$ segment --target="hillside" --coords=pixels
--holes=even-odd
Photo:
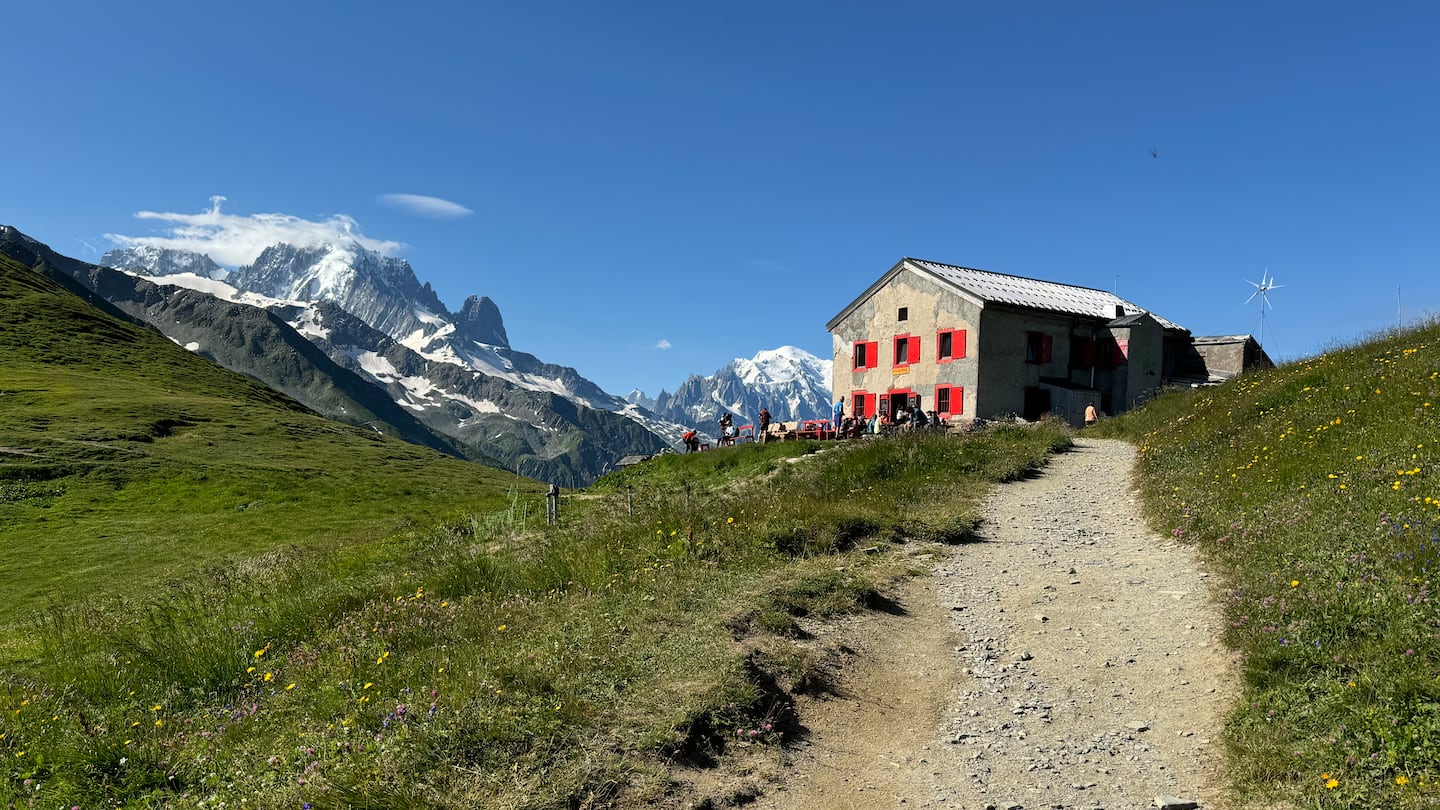
[[[6,527],[0,550],[0,626],[44,604],[69,601],[77,594],[139,595],[167,576],[234,555],[252,555],[287,547],[332,547],[385,536],[405,526],[436,522],[465,508],[502,503],[515,478],[363,429],[328,422],[290,398],[184,350],[152,329],[82,299],[60,273],[58,282],[5,256],[0,258],[0,472],[0,524]]]
[[[1435,446],[1440,430],[1440,324],[1433,323],[1205,390],[1165,396],[1118,420],[1102,424],[1095,432],[1128,437],[1139,445],[1145,497],[1157,523],[1173,536],[1195,545],[1226,577],[1228,641],[1245,655],[1245,691],[1229,722],[1230,771],[1245,797],[1292,801],[1296,807],[1431,807],[1440,797],[1440,612],[1434,592],[1440,567],[1440,477]]]
[[[6,261],[0,279],[0,343],[18,359],[0,370],[0,517],[4,522],[0,585],[16,596],[0,624],[0,805],[466,808],[701,807],[744,799],[754,764],[774,761],[780,744],[801,739],[793,695],[823,693],[845,654],[800,647],[797,619],[892,607],[885,593],[896,579],[925,565],[934,543],[964,542],[975,525],[975,504],[992,481],[1019,478],[1069,441],[1062,428],[1010,426],[967,437],[931,435],[842,444],[788,442],[660,457],[601,480],[588,492],[564,497],[558,525],[546,525],[537,493],[496,472],[320,419],[285,398],[190,354],[147,329],[102,313],[27,269]],[[64,340],[31,339],[36,321],[56,318]]]

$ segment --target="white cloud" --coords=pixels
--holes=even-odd
[[[384,194],[376,198],[379,203],[400,209],[418,216],[441,219],[453,219],[471,215],[473,211],[455,202],[436,197],[412,194]]]
[[[281,243],[305,247],[328,243],[357,243],[365,248],[386,255],[395,255],[404,247],[403,243],[366,237],[360,232],[358,223],[351,217],[339,213],[319,222],[284,214],[271,213],[240,216],[223,213],[220,209],[225,196],[213,196],[209,210],[199,214],[141,211],[136,213],[137,219],[165,222],[162,236],[130,236],[106,233],[106,237],[120,246],[150,246],[183,250],[205,254],[220,265],[234,267],[253,262],[265,248]]]
[[[666,339],[662,339],[653,347],[660,350],[667,350],[671,348],[672,344]]]

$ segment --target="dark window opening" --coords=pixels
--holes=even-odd
[[[920,358],[920,338],[915,336],[897,336],[894,340],[894,359],[893,366],[902,367],[918,362]]]
[[[1026,333],[1026,363],[1047,363],[1052,361],[1052,339],[1050,335],[1034,331]]]
[[[908,307],[900,307],[898,310],[897,321],[908,321]]]
[[[942,330],[937,333],[937,362],[945,362],[964,358],[966,354],[966,330]]]

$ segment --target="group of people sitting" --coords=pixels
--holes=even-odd
[[[901,408],[894,415],[874,413],[869,419],[843,416],[834,427],[836,438],[858,438],[867,434],[876,435],[893,430],[905,431],[929,428],[942,428],[946,424],[934,410],[927,412],[917,406],[913,408]],[[720,417],[718,445],[734,444],[740,433],[733,423],[733,417],[727,412]],[[767,409],[762,408],[759,415],[756,436],[759,441],[764,442],[768,435],[771,417]],[[699,451],[701,446],[700,438],[696,430],[692,429],[683,435],[682,440],[687,453]]]
[[[918,407],[900,409],[893,415],[875,413],[868,419],[844,416],[837,428],[837,437],[857,437],[867,434],[876,435],[893,430],[907,430],[944,427],[945,423],[934,410],[927,412]]]
[[[719,445],[733,445],[740,436],[739,430],[733,423],[733,416],[725,411],[719,421]],[[682,441],[686,449],[686,453],[696,452],[700,450],[700,439],[696,430],[692,429],[683,434]],[[758,434],[760,441],[764,442],[771,419],[768,409],[762,408],[759,414],[758,423]]]

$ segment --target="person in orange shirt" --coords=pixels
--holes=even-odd
[[[1084,420],[1087,427],[1094,424],[1098,419],[1098,414],[1093,402],[1089,402],[1086,407],[1084,414]]]

